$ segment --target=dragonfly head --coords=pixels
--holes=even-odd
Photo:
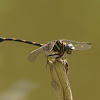
[[[74,48],[73,44],[68,44],[65,46],[65,50],[67,54],[72,54],[73,50],[75,50],[75,46]]]

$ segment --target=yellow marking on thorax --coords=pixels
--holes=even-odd
[[[60,43],[62,43],[62,40],[59,40]]]
[[[67,43],[63,42],[64,45],[67,45],[65,44]]]
[[[61,45],[61,48],[63,43],[61,39],[59,42],[60,47]]]
[[[60,48],[55,42],[55,46],[56,46],[59,51],[60,49]]]
[[[63,45],[63,52],[65,50],[65,46],[66,44],[67,43],[63,42],[64,47]]]

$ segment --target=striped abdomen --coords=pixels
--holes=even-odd
[[[22,42],[35,45],[38,46],[43,46],[45,44],[42,44],[38,43],[25,40],[18,39],[14,38],[0,38],[0,42],[5,41],[15,41]]]

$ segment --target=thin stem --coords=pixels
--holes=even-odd
[[[52,88],[53,86],[54,93],[56,100],[73,100],[72,95],[71,89],[69,83],[67,76],[68,68],[68,64],[66,60],[58,59],[60,60],[55,60],[49,61],[48,65],[49,65],[51,77],[52,79],[52,83],[51,81],[52,84]]]

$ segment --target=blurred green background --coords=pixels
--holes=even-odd
[[[15,38],[24,39],[41,43],[46,43],[53,40],[58,39],[66,39],[84,42],[92,42],[92,48],[88,50],[84,51],[75,51],[73,55],[68,56],[69,68],[69,72],[68,77],[70,82],[74,100],[100,100],[100,62],[99,64],[100,56],[100,4],[100,0],[0,0],[0,37],[6,37],[10,38],[15,37]],[[34,63],[30,63],[27,59],[31,51],[37,48],[36,46],[15,42],[4,42],[0,44],[0,100],[55,100],[53,93],[53,90],[51,86],[51,78],[49,68],[46,69],[46,57],[45,59],[41,53]]]

